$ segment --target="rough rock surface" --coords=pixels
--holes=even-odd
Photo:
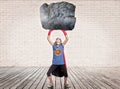
[[[76,20],[75,15],[75,5],[72,4],[67,2],[58,2],[56,3],[52,3],[49,5],[45,3],[40,7],[40,15],[42,26],[44,29],[51,29],[58,30],[56,29],[60,30],[58,29],[67,30],[72,30],[74,28]]]

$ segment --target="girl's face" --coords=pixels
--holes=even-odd
[[[56,39],[56,43],[57,45],[61,44],[61,40],[60,39]]]

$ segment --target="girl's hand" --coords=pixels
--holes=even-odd
[[[67,34],[68,33],[64,30],[61,30],[63,33],[65,37]]]
[[[53,45],[53,43],[50,38],[51,32],[54,30],[49,30],[47,38],[48,42],[52,45]]]
[[[63,43],[61,44],[65,45],[68,41],[69,39],[66,31],[65,30],[61,30],[63,33],[65,37],[65,39]]]
[[[52,34],[50,33],[54,30],[49,30],[48,35],[49,36]]]

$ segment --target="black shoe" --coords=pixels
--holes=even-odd
[[[49,89],[53,89],[53,86],[49,87],[47,88]]]
[[[70,87],[70,85],[69,84],[65,84],[64,87],[64,89],[69,89]]]
[[[53,85],[52,84],[48,84],[48,89],[53,89]]]

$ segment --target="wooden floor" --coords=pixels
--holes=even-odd
[[[69,69],[68,67],[68,72],[69,76],[68,83],[69,83],[71,87],[70,89],[120,89],[120,67],[110,68],[103,68],[85,67],[70,67]],[[0,89],[47,89],[48,80],[46,74],[48,67],[0,67]],[[63,78],[54,77],[53,75],[54,85],[55,89],[63,89]]]

